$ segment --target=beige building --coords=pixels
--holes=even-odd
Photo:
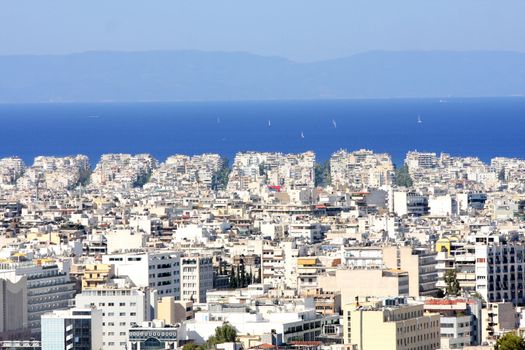
[[[115,269],[114,265],[108,264],[89,264],[85,266],[83,275],[82,280],[82,290],[96,288],[99,286],[105,285],[111,278],[115,276]]]
[[[313,297],[315,302],[315,308],[317,313],[324,315],[339,315],[341,312],[341,292],[326,292],[319,288],[313,289],[303,290],[300,295],[306,297]]]
[[[318,280],[319,276],[323,274],[325,270],[325,268],[321,263],[317,257],[298,257],[297,260],[297,265],[296,269],[297,277],[297,288],[299,292],[306,289],[318,288]]]
[[[436,253],[426,248],[415,248],[408,246],[392,246],[383,248],[383,263],[390,268],[397,268],[408,272],[409,278],[409,295],[414,297],[423,296],[435,296],[439,290],[436,286],[437,281],[436,258]]]
[[[158,299],[156,307],[156,319],[163,320],[167,324],[173,325],[194,318],[193,302],[189,301],[183,301],[177,300],[173,297],[164,297],[159,299]]]
[[[368,268],[356,268],[340,269],[336,270],[334,275],[322,276],[319,279],[319,286],[325,291],[341,292],[341,304],[344,305],[353,302],[356,297],[376,297],[405,296],[409,296],[409,281],[408,272],[395,269],[383,269],[370,267]]]
[[[431,350],[440,348],[440,315],[433,313],[425,313],[423,303],[397,297],[360,303],[347,304],[343,308],[344,343],[352,345],[357,350],[374,350],[378,349],[385,350]]]

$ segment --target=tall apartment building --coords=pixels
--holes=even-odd
[[[97,350],[102,348],[102,311],[92,308],[83,309],[78,308],[63,310],[58,310],[42,315],[42,343],[41,341],[42,350],[55,350],[59,349],[76,350]]]
[[[337,188],[351,188],[357,190],[369,187],[377,188],[386,185],[391,185],[394,178],[394,167],[390,155],[384,153],[380,154],[375,153],[369,150],[362,149],[352,152],[348,152],[345,150],[340,150],[332,155],[330,159],[330,173],[332,181],[332,185]]]
[[[0,340],[5,339],[22,339],[24,334],[27,329],[28,318],[27,309],[27,282],[25,276],[17,276],[12,280],[0,278]]]
[[[60,270],[55,261],[48,259],[42,259],[35,262],[30,261],[15,263],[0,263],[0,279],[6,279],[11,281],[15,281],[21,276],[25,276],[27,285],[27,309],[28,327],[33,338],[40,338],[41,315],[48,312],[58,309],[68,308],[75,295],[74,282],[71,280],[68,272]]]
[[[494,302],[509,301],[516,305],[525,303],[525,246],[520,244],[508,243],[504,241],[489,243],[477,242],[475,246],[475,254],[476,262],[475,266],[476,284],[476,291],[488,302]]]
[[[441,238],[436,243],[436,260],[437,264],[436,267],[438,278],[437,287],[444,290],[446,286],[445,279],[445,275],[448,271],[452,270],[456,272],[456,277],[459,283],[461,289],[467,292],[476,292],[476,268],[475,245],[461,242],[455,237],[450,237],[448,238]]]
[[[198,303],[206,303],[206,291],[212,289],[213,289],[213,263],[211,257],[203,256],[189,256],[181,258],[180,263],[180,269],[181,273],[180,278],[181,284],[181,299],[186,301],[191,300]]]
[[[155,305],[156,300],[156,296],[155,292],[148,288],[140,288],[121,285],[108,285],[106,286],[100,286],[95,289],[84,290],[81,294],[77,294],[76,299],[76,306],[82,308],[95,308],[102,311],[102,350],[124,349],[127,343],[129,329],[134,325],[139,325],[145,321],[150,321],[153,317],[153,309],[150,305]]]
[[[297,259],[301,254],[301,248],[298,247],[295,241],[283,241],[278,244],[268,241],[264,241],[262,248],[261,260],[262,276],[262,282],[265,284],[269,284],[279,288],[287,287],[292,288],[297,288]]]
[[[438,163],[438,159],[436,153],[420,152],[412,151],[407,153],[405,160],[405,164],[406,164],[411,172],[416,171],[420,169],[430,169],[436,167]]]
[[[426,350],[440,349],[440,314],[425,313],[423,303],[416,302],[397,297],[361,303],[346,304],[343,309],[343,319],[344,343],[352,345],[355,350],[369,350],[382,349],[411,350],[415,349]]]
[[[104,255],[101,260],[105,264],[113,264],[115,267],[115,274],[120,277],[126,276],[138,287],[148,287],[157,290],[159,296],[173,296],[178,299],[181,297],[180,282],[180,265],[181,253],[173,251],[171,252],[132,252],[128,253]]]

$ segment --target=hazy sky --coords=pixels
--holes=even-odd
[[[474,50],[479,49],[525,51],[525,0],[253,0],[190,0],[186,1],[170,0],[0,0],[0,54],[41,53],[64,53],[94,50],[115,50],[188,49],[234,51],[245,51],[260,54],[281,56],[301,61],[309,61],[327,58],[334,58],[374,49],[389,50]]]

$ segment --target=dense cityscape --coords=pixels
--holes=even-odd
[[[218,154],[174,155],[161,162],[148,154],[104,154],[93,168],[87,155],[62,157],[38,156],[31,166],[18,157],[0,158],[0,349],[180,349],[187,350],[223,349],[352,350],[385,349],[429,350],[434,349],[491,349],[503,339],[525,333],[525,159],[497,157],[487,163],[477,158],[413,151],[407,153],[403,164],[395,166],[390,155],[363,149],[354,151],[338,150],[325,162],[317,162],[315,152],[296,153],[239,152],[231,162]]]

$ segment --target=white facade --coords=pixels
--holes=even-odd
[[[430,214],[433,216],[447,217],[454,216],[458,214],[458,206],[456,200],[447,194],[442,196],[431,196],[429,199]]]
[[[259,336],[273,332],[282,336],[283,343],[295,340],[314,340],[320,334],[323,324],[331,321],[316,313],[313,298],[302,299],[296,299],[297,307],[290,305],[267,305],[262,303],[258,307],[253,307],[251,312],[247,312],[245,306],[221,304],[212,306],[208,311],[196,313],[195,318],[184,323],[179,332],[180,339],[193,339],[200,345],[213,334],[216,328],[227,322],[236,329],[239,335],[246,335]],[[306,305],[300,305],[303,299]]]
[[[198,303],[206,303],[206,292],[213,288],[213,271],[212,258],[203,256],[190,256],[181,258],[180,269],[181,273],[180,277],[181,289],[181,300],[186,300],[184,301],[192,300]]]
[[[476,244],[475,248],[476,266],[476,291],[481,294],[487,302],[510,301],[515,304],[523,304],[525,301],[524,289],[525,283],[525,246],[513,244]]]
[[[101,260],[105,264],[113,264],[115,267],[115,274],[120,277],[126,276],[138,287],[147,287],[157,290],[159,296],[173,296],[177,299],[181,297],[180,284],[180,262],[181,252],[145,252],[104,255]]]
[[[84,308],[96,308],[102,311],[102,350],[122,349],[126,346],[128,338],[128,330],[134,324],[140,325],[143,321],[150,321],[153,317],[153,311],[151,307],[156,297],[155,293],[149,289],[140,288],[120,288],[115,286],[86,290],[76,296],[76,306]]]

